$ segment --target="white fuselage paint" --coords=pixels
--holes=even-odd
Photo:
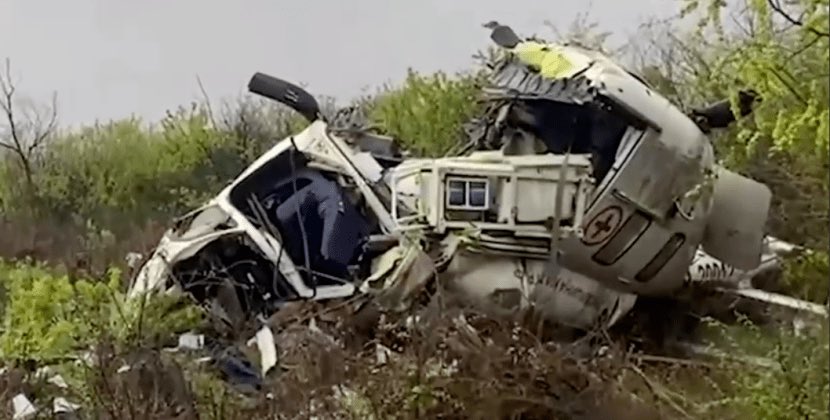
[[[588,277],[566,269],[560,271],[558,279],[548,281],[545,275],[546,260],[479,254],[460,250],[441,277],[446,280],[448,286],[479,302],[489,303],[500,291],[509,291],[519,295],[518,307],[503,307],[508,311],[532,307],[546,318],[568,326],[584,329],[590,328],[599,322],[611,326],[633,307],[637,295],[615,291]]]

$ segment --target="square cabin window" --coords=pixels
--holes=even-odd
[[[467,196],[467,182],[460,180],[450,180],[448,187],[448,205],[455,207],[462,207],[466,206]]]
[[[490,192],[488,179],[479,178],[447,178],[446,199],[447,208],[452,210],[473,211],[480,211],[489,209]]]

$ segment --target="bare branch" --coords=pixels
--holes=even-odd
[[[2,107],[9,126],[9,133],[12,142],[11,149],[23,160],[27,159],[23,152],[23,148],[21,139],[14,110],[14,103],[15,85],[11,79],[11,68],[10,59],[5,59],[5,71],[3,75],[0,75],[0,90],[2,90]]]
[[[16,153],[17,151],[17,149],[12,145],[8,143],[4,142],[0,142],[0,147],[1,147]]]
[[[53,92],[48,120],[44,121],[38,112],[35,113],[35,122],[32,128],[34,132],[33,138],[28,147],[28,154],[30,155],[45,142],[49,135],[53,133],[57,124],[57,94]]]
[[[822,37],[826,37],[830,38],[830,32],[821,31],[813,27],[805,25],[803,21],[803,13],[801,18],[795,18],[785,11],[779,0],[767,0],[769,7],[774,11],[786,20],[793,25],[804,28],[816,35]]]
[[[5,61],[4,72],[0,73],[0,109],[6,122],[7,128],[4,136],[0,138],[0,149],[6,149],[14,155],[23,172],[26,181],[29,187],[33,187],[33,160],[37,151],[41,148],[57,127],[57,96],[53,94],[50,107],[45,110],[40,110],[33,104],[19,112],[17,108],[16,86],[12,78],[11,64],[8,57]]]
[[[218,127],[214,119],[214,115],[210,99],[204,86],[199,76],[196,74],[196,79],[201,93],[205,102],[209,116],[210,121],[214,128]]]
[[[813,37],[813,39],[807,42],[796,50],[791,53],[789,57],[790,60],[796,57],[800,54],[807,50],[814,45],[820,40],[822,39],[822,37],[817,35]]]
[[[756,33],[756,23],[751,13],[749,13],[749,6],[745,5],[738,11],[733,11],[729,13],[730,19],[735,26],[739,29],[745,37],[755,37]]]

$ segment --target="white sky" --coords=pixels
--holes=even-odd
[[[0,0],[0,59],[10,58],[19,91],[37,101],[46,102],[54,90],[58,94],[60,122],[66,126],[135,114],[156,121],[164,111],[200,98],[196,75],[200,77],[213,101],[243,93],[250,75],[259,70],[297,83],[305,83],[311,93],[333,96],[344,101],[361,93],[364,88],[402,79],[408,66],[423,71],[466,69],[472,62],[471,54],[489,44],[489,32],[480,25],[492,19],[512,26],[519,34],[550,34],[544,22],[549,21],[564,31],[579,14],[587,11],[603,30],[627,36],[648,16],[668,16],[678,10],[678,0],[509,0],[294,0]]]

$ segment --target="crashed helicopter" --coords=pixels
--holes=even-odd
[[[268,315],[288,301],[337,299],[365,293],[390,308],[405,308],[430,280],[486,305],[508,311],[531,307],[558,324],[586,329],[596,325],[612,326],[624,317],[641,296],[681,297],[688,289],[703,288],[826,316],[826,308],[755,288],[752,280],[779,266],[781,256],[798,248],[763,234],[772,196],[767,186],[717,165],[709,133],[750,112],[755,93],[743,92],[740,116],[733,115],[727,102],[686,114],[632,73],[600,53],[579,46],[520,39],[510,28],[493,23],[491,37],[506,54],[492,69],[481,95],[487,110],[468,125],[463,146],[452,156],[432,159],[403,157],[394,140],[343,122],[348,112],[326,119],[311,95],[295,85],[258,72],[247,85],[250,91],[292,107],[310,122],[304,130],[275,144],[205,205],[179,218],[139,268],[131,283],[129,296],[172,289],[184,291],[232,324],[255,315]]]

